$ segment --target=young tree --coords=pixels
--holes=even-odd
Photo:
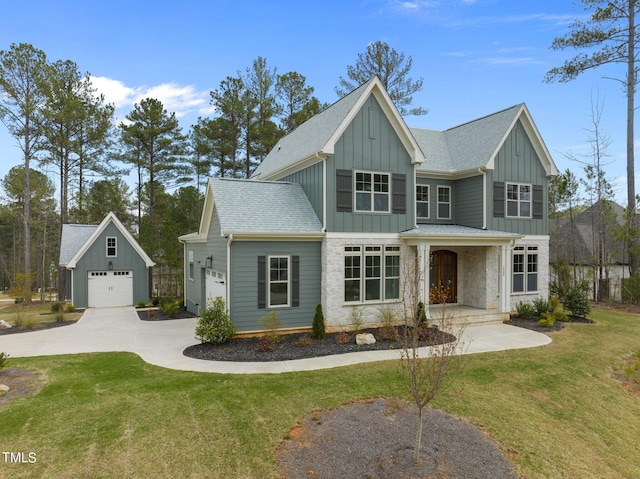
[[[42,108],[46,99],[43,87],[47,62],[45,53],[29,44],[11,44],[9,50],[0,51],[0,118],[7,128],[9,132],[17,141],[22,152],[24,161],[24,176],[25,200],[23,205],[24,255],[24,273],[30,275],[32,270],[30,249],[31,241],[31,209],[30,176],[31,161],[42,148]]]
[[[635,93],[638,80],[638,71],[636,55],[636,46],[640,39],[640,34],[636,27],[636,17],[640,11],[640,3],[636,0],[582,0],[585,11],[591,11],[591,15],[587,21],[577,20],[570,25],[571,33],[553,40],[551,48],[555,50],[563,50],[568,48],[586,49],[589,53],[581,53],[566,61],[562,66],[553,68],[548,72],[545,78],[547,82],[559,81],[566,82],[573,80],[586,71],[610,64],[620,64],[625,66],[625,73],[618,78],[611,78],[621,83],[627,99],[626,113],[627,123],[627,208],[634,212],[636,208],[634,152]],[[637,235],[637,215],[632,215],[631,229],[635,232],[630,249],[630,265],[632,274],[640,267],[640,258],[636,252],[638,240]]]
[[[405,57],[405,53],[399,53],[385,42],[378,41],[368,44],[366,52],[358,54],[358,58],[355,64],[347,66],[347,78],[340,77],[339,84],[335,89],[339,97],[343,97],[375,75],[379,77],[401,115],[422,115],[427,114],[428,110],[422,107],[411,107],[414,94],[422,90],[423,79],[414,80],[408,76],[412,66],[413,60],[411,56]]]

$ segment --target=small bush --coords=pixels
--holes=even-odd
[[[146,307],[146,303],[144,301],[140,301],[136,304],[136,308],[144,308]]]
[[[535,313],[535,309],[533,305],[529,303],[520,301],[516,305],[516,310],[518,317],[524,319],[528,319],[532,317]]]
[[[34,318],[29,316],[26,316],[23,322],[23,327],[28,330],[32,330],[36,327],[36,323]],[[56,321],[58,321],[57,316],[57,315],[62,313],[57,313],[56,316]]]
[[[428,319],[427,321],[426,309],[424,303],[420,300],[417,307],[416,316],[418,324],[420,324],[427,325]]]
[[[567,313],[560,309],[558,310],[557,310],[552,313],[553,315],[554,320],[562,322],[567,322],[569,321],[569,317]]]
[[[310,335],[303,335],[293,344],[298,347],[307,347],[311,345],[313,341]]]
[[[350,342],[351,340],[351,336],[346,332],[341,332],[336,335],[336,342],[339,344],[346,344]]]
[[[55,314],[55,318],[56,322],[63,322],[65,317],[65,314],[64,309],[56,313]]]
[[[10,355],[4,352],[0,352],[0,369],[1,369],[7,366],[8,359]]]
[[[151,309],[147,310],[147,315],[150,319],[151,318],[155,316],[155,310]]]
[[[167,300],[162,302],[159,307],[162,312],[168,316],[173,317],[178,313],[180,305],[178,301],[174,300]]]
[[[272,343],[276,343],[280,341],[280,337],[279,332],[282,327],[282,322],[280,312],[272,310],[266,315],[261,318],[260,321],[266,331],[265,337],[266,335]]]
[[[322,304],[318,304],[316,307],[312,325],[312,337],[315,339],[323,339],[326,333],[325,320],[323,313]]]
[[[542,315],[544,313],[550,312],[554,310],[550,307],[550,302],[541,297],[538,298],[536,298],[533,302],[533,306],[535,310],[538,315]]]
[[[225,301],[220,296],[213,300],[209,300],[207,307],[201,313],[195,332],[197,338],[204,343],[221,344],[229,340],[236,335],[237,331],[228,313]]]
[[[349,317],[352,329],[354,333],[358,333],[362,328],[364,323],[363,316],[363,311],[357,307],[353,306],[350,311]]]
[[[70,304],[66,306],[65,311],[68,313],[73,313],[77,311],[77,307],[72,304]]]
[[[591,312],[591,307],[585,290],[580,286],[572,286],[569,290],[562,301],[563,306],[573,314],[581,317],[585,317]]]
[[[272,339],[267,336],[264,336],[260,337],[259,341],[256,347],[256,351],[261,352],[272,352],[274,347],[274,343],[273,343]]]
[[[156,297],[157,298],[153,298],[151,302],[154,307],[158,307],[160,303],[160,298]]]
[[[51,305],[50,309],[52,313],[58,313],[65,310],[64,309],[65,303],[60,301],[56,302],[53,302]]]
[[[538,322],[539,326],[544,327],[551,327],[555,324],[555,319],[553,314],[549,312],[545,312],[541,314],[541,318]]]
[[[561,305],[560,300],[556,297],[549,297],[549,303],[550,311],[557,311],[561,309]]]

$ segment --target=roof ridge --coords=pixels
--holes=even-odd
[[[449,128],[443,131],[448,132],[455,129],[468,125],[475,122],[480,121],[485,119],[505,112],[512,109],[526,105],[522,101],[521,103],[513,105],[509,107],[503,109],[483,116],[466,122]]]

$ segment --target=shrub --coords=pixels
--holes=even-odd
[[[0,352],[0,369],[6,367],[8,360],[9,356],[8,354],[4,352]]]
[[[427,319],[426,310],[424,303],[421,300],[418,304],[417,309],[416,316],[418,324],[422,324],[426,325],[428,321]]]
[[[202,311],[195,332],[197,338],[204,343],[221,344],[229,340],[236,335],[237,331],[228,313],[225,301],[220,296],[213,300],[209,300],[207,307]]]
[[[561,309],[560,309],[553,312],[553,318],[557,321],[563,322],[567,322],[569,321],[569,317],[566,312],[565,312]]]
[[[553,314],[549,312],[545,312],[541,314],[541,318],[538,322],[538,324],[542,327],[551,327],[555,324],[555,319]]]
[[[136,308],[144,308],[146,307],[146,303],[144,301],[140,301],[136,304]]]
[[[23,325],[24,329],[31,330],[35,328],[36,324],[34,318],[30,316],[26,316],[23,322]],[[56,317],[56,321],[58,321],[57,316],[59,315],[57,314],[62,314],[64,313],[57,313]]]
[[[538,298],[536,298],[533,302],[533,306],[535,310],[538,315],[542,315],[544,313],[550,312],[554,310],[550,307],[550,302],[541,297]]]
[[[581,317],[585,317],[591,312],[591,307],[585,289],[578,285],[570,288],[562,301],[563,306],[573,314]]]
[[[264,327],[266,331],[265,335],[272,343],[276,343],[280,340],[279,331],[282,327],[282,322],[280,312],[272,310],[266,315],[261,318],[260,322]]]
[[[65,310],[64,309],[65,303],[60,301],[56,302],[53,302],[51,305],[50,309],[52,313],[58,313]]]
[[[364,323],[363,318],[363,311],[355,306],[352,306],[349,316],[350,321],[352,329],[356,334],[361,330]]]
[[[67,313],[71,313],[76,312],[77,308],[72,304],[68,304],[65,309]]]
[[[529,303],[520,301],[516,305],[517,316],[523,319],[528,319],[533,316],[535,312],[535,308]]]
[[[64,309],[63,309],[55,313],[55,318],[56,322],[63,322],[64,320],[65,314]]]
[[[311,345],[312,343],[312,338],[308,335],[303,335],[293,344],[298,347],[307,347]]]
[[[272,352],[274,343],[273,342],[268,336],[261,336],[256,347],[257,352]]]
[[[550,311],[557,311],[561,309],[561,305],[560,300],[556,297],[549,297],[549,303]]]
[[[315,339],[323,339],[326,333],[325,320],[323,313],[322,304],[318,304],[316,307],[312,325],[312,337]]]
[[[341,332],[336,335],[336,342],[339,344],[346,344],[350,342],[351,340],[351,336],[346,332]]]
[[[178,313],[179,307],[179,302],[175,300],[166,300],[160,303],[160,310],[165,314],[170,317],[174,316]]]

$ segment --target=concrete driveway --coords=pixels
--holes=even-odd
[[[114,308],[88,308],[77,324],[41,331],[0,336],[0,352],[8,353],[12,357],[24,357],[82,353],[119,351],[136,353],[148,363],[177,370],[240,374],[263,373],[277,373],[331,368],[353,364],[399,358],[399,350],[371,351],[300,360],[250,363],[211,361],[199,360],[185,357],[182,353],[186,347],[198,343],[194,335],[197,319],[193,318],[164,321],[140,321],[134,307]],[[512,326],[500,324],[496,325],[469,327],[465,330],[463,338],[464,348],[460,353],[467,354],[542,346],[551,342],[550,338],[543,334]]]

